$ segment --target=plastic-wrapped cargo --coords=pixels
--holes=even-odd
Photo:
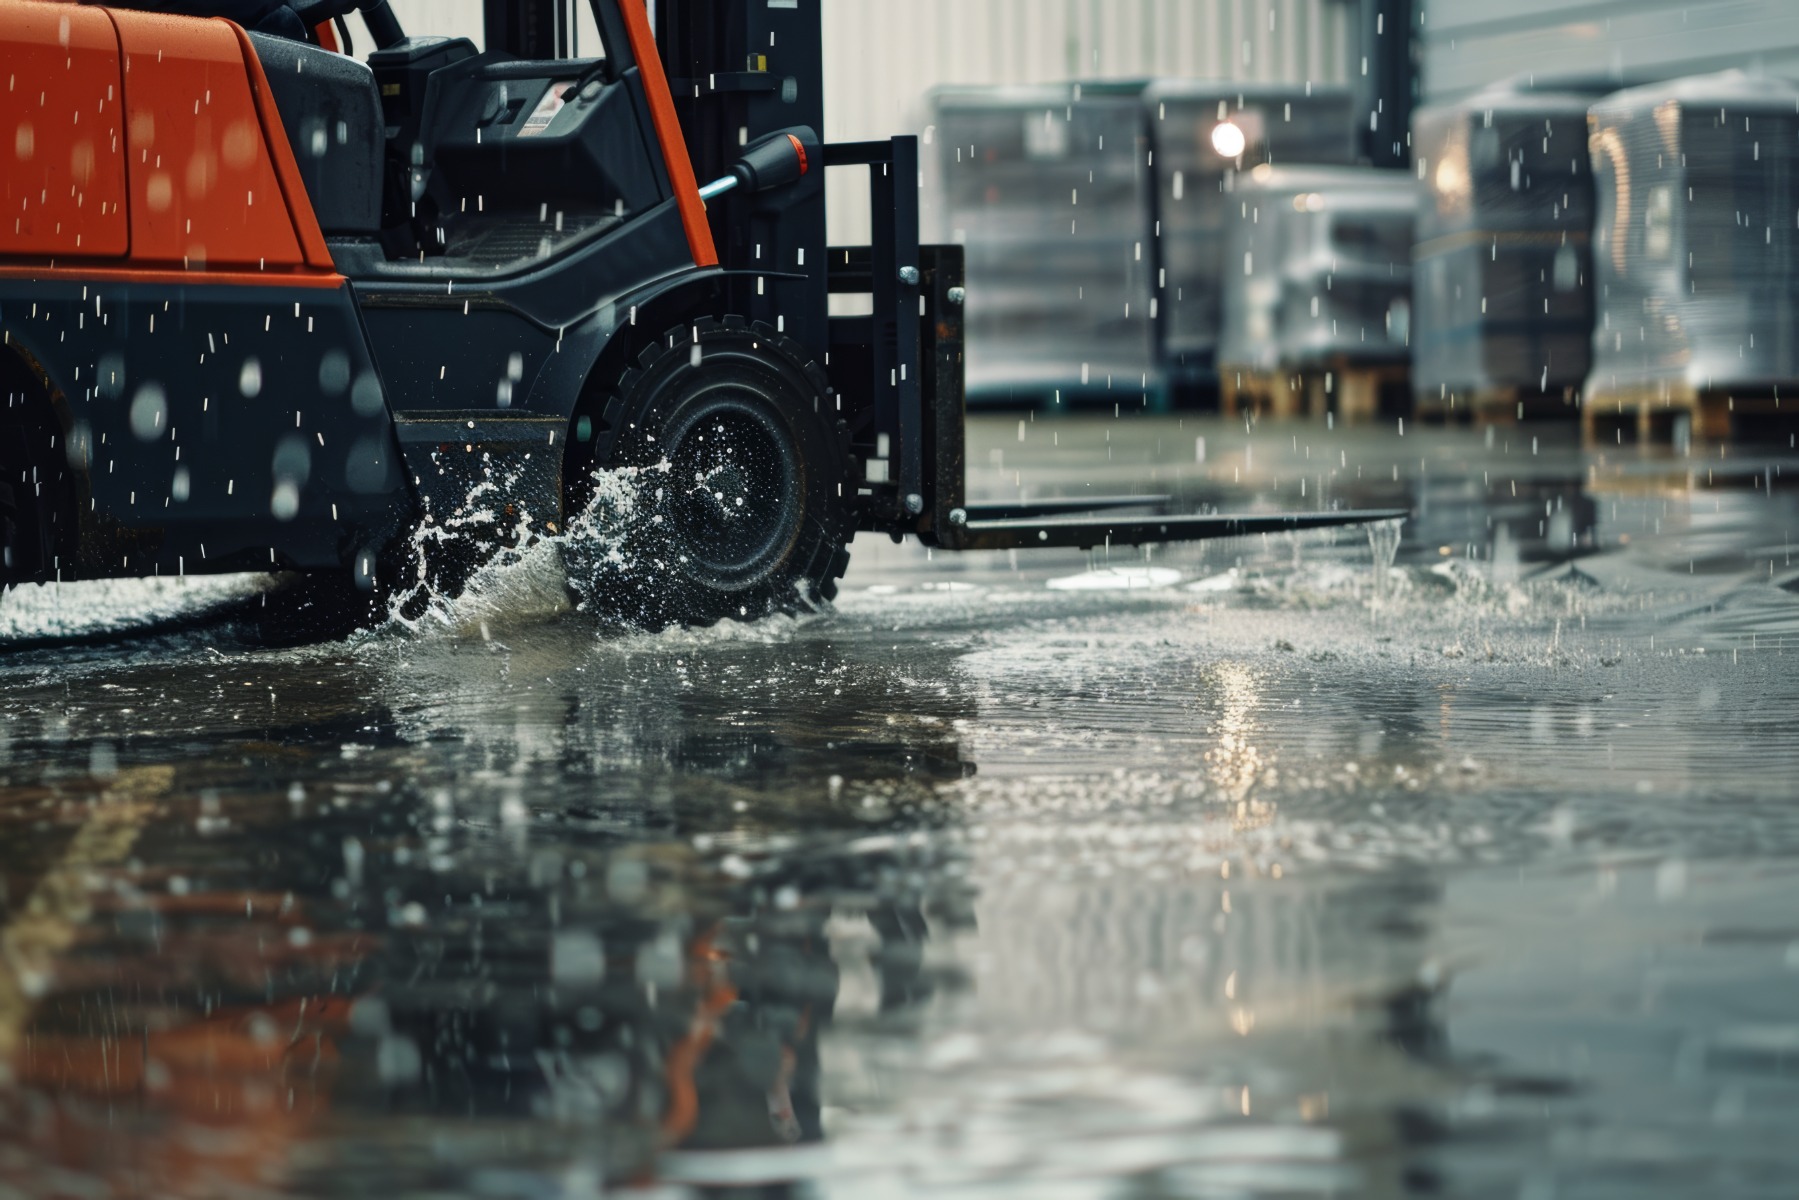
[[[1352,99],[1348,90],[1300,85],[1256,85],[1215,81],[1158,81],[1142,93],[1153,144],[1159,251],[1157,313],[1161,357],[1177,391],[1204,391],[1216,384],[1217,344],[1223,321],[1223,293],[1227,275],[1224,242],[1228,211],[1237,206],[1233,194],[1240,172],[1264,164],[1353,164],[1358,154]]]
[[[1593,315],[1592,257],[1593,183],[1587,152],[1587,108],[1594,98],[1615,87],[1597,79],[1508,82],[1455,104],[1422,109],[1414,116],[1413,141],[1418,173],[1426,192],[1419,212],[1416,257],[1413,385],[1419,411],[1450,416],[1485,414],[1503,417],[1578,414],[1577,397],[1590,368]]]
[[[1159,406],[1162,396],[1151,315],[1150,196],[1140,82],[1065,86],[938,89],[932,96],[931,177],[940,236],[966,246],[967,390],[972,403],[1102,400],[1132,407]]]
[[[1728,72],[1623,90],[1594,103],[1590,111],[1590,146],[1596,185],[1595,251],[1598,310],[1586,404],[1589,421],[1634,412],[1647,434],[1657,422],[1696,418],[1695,432],[1724,433],[1761,413],[1779,418],[1779,390],[1786,385],[1788,413],[1799,396],[1799,90],[1786,82]]]
[[[1405,410],[1412,306],[1411,254],[1419,190],[1409,173],[1354,167],[1277,167],[1262,164],[1239,180],[1226,215],[1224,305],[1218,360],[1227,395],[1244,387],[1243,375],[1321,375],[1314,397],[1293,399],[1296,407],[1340,409],[1356,417]],[[1359,370],[1381,370],[1355,397],[1338,402],[1339,380],[1321,378]]]

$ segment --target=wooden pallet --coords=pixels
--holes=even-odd
[[[1225,365],[1219,369],[1221,410],[1228,416],[1250,416],[1258,418],[1290,419],[1302,415],[1306,410],[1306,399],[1302,380],[1298,375],[1284,372],[1258,370]]]
[[[1221,405],[1226,415],[1246,415],[1278,419],[1311,418],[1322,420],[1329,414],[1346,423],[1368,423],[1388,415],[1403,415],[1410,403],[1410,365],[1403,363],[1357,363],[1340,359],[1322,366],[1295,367],[1269,371],[1224,365],[1219,368]]]
[[[1454,425],[1503,426],[1528,422],[1579,421],[1582,412],[1580,388],[1565,387],[1546,393],[1536,386],[1492,386],[1480,388],[1438,388],[1435,392],[1414,395],[1414,414],[1421,423]]]
[[[1677,381],[1603,390],[1587,397],[1582,412],[1583,433],[1589,442],[1597,445],[1629,442],[1681,444],[1694,438],[1719,440],[1777,436],[1787,438],[1799,431],[1799,379],[1788,387],[1760,383],[1743,387],[1700,387]]]

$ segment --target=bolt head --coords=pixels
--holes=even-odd
[[[924,509],[924,498],[920,495],[915,493],[906,495],[904,504],[907,512],[912,515],[920,515]]]
[[[899,277],[901,282],[909,286],[915,286],[919,284],[921,276],[917,266],[906,266],[899,269]]]
[[[949,303],[960,306],[965,303],[966,297],[966,289],[961,286],[954,286],[947,290],[947,299]]]
[[[957,507],[951,510],[948,517],[950,524],[954,526],[963,526],[967,524],[968,519],[968,515],[965,509]]]

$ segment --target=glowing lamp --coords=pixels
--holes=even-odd
[[[1211,142],[1214,149],[1219,155],[1227,159],[1236,159],[1243,154],[1247,146],[1247,139],[1241,128],[1231,121],[1222,121],[1211,131]]]

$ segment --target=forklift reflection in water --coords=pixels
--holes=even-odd
[[[562,1174],[573,1156],[608,1186],[651,1182],[748,1183],[729,1151],[778,1151],[822,1142],[820,1039],[839,1001],[840,974],[826,930],[833,906],[811,897],[786,910],[746,901],[670,951],[663,983],[644,977],[669,931],[641,913],[613,912],[576,926],[569,936],[592,949],[565,955],[556,940],[496,936],[484,953],[480,931],[375,934],[346,932],[291,938],[320,915],[304,899],[236,892],[153,899],[171,938],[165,952],[205,980],[206,1013],[194,1012],[196,980],[168,975],[148,987],[123,985],[105,966],[80,972],[29,1021],[15,1061],[0,1060],[0,1152],[23,1152],[0,1176],[32,1195],[42,1186],[22,1169],[33,1160],[52,1164],[94,1194],[242,1194],[275,1186],[325,1194],[344,1185],[308,1146],[371,1120],[390,1160],[351,1167],[375,1191],[387,1177],[415,1185],[419,1171],[461,1190],[483,1152],[512,1133],[546,1160],[519,1166]],[[898,1014],[926,1001],[936,985],[921,956],[928,923],[916,897],[856,908],[877,937],[878,1011]],[[402,1152],[407,1117],[454,1122],[463,1147],[426,1166]],[[746,1165],[772,1182],[804,1174],[804,1158],[753,1154]],[[973,920],[953,904],[937,906],[932,919],[952,927]]]
[[[374,597],[454,593],[493,547],[562,536],[575,590],[645,625],[752,618],[833,596],[856,532],[909,535],[946,550],[1155,543],[1347,524],[1405,514],[1357,512],[1233,516],[1177,514],[1163,496],[983,507],[964,501],[961,249],[919,245],[916,139],[823,145],[821,1],[666,0],[653,23],[643,0],[590,0],[604,55],[571,58],[567,0],[486,0],[486,53],[466,39],[407,35],[384,0],[154,0],[104,7],[53,0],[0,0],[0,44],[17,85],[0,95],[0,123],[15,151],[0,178],[0,527],[3,583],[262,569],[346,573]],[[824,167],[861,167],[871,175],[872,244],[826,247]],[[871,316],[830,317],[832,292],[871,296]],[[358,13],[375,46],[358,62],[344,18]],[[611,532],[600,542],[568,535],[603,519]]]

